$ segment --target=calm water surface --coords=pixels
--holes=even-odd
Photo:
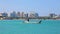
[[[0,34],[60,34],[60,20],[44,20],[40,23],[42,24],[27,24],[21,23],[24,21],[22,20],[0,20]]]

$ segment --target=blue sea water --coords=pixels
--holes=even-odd
[[[0,34],[60,34],[60,20],[41,20],[43,21],[39,24],[29,24],[23,23],[22,24],[23,20],[0,20]]]

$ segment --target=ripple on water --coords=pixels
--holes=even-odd
[[[41,24],[27,24],[21,23],[24,21],[18,20],[0,20],[0,34],[60,34],[60,20],[42,20]]]

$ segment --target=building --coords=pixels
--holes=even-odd
[[[20,12],[17,12],[17,17],[20,17]]]
[[[8,14],[4,12],[5,13],[2,13],[3,18],[4,17],[8,17]]]
[[[35,13],[35,17],[39,17],[39,14],[37,13]]]
[[[20,17],[24,17],[24,12],[20,12]]]
[[[11,12],[13,13],[10,13],[10,17],[17,17],[17,15],[15,11]]]
[[[2,13],[0,13],[0,16],[2,16]]]
[[[48,15],[52,18],[53,18],[58,15],[54,14],[56,13],[52,13]]]
[[[33,18],[34,16],[35,18],[34,13],[34,12],[30,12],[29,17]]]
[[[35,17],[39,17],[38,13],[32,12],[31,12],[29,17],[34,18]]]
[[[28,18],[28,13],[27,13],[23,15],[25,16],[24,17]]]
[[[0,19],[2,20],[3,19],[2,14],[1,12],[0,14]]]

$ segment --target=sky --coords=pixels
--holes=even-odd
[[[41,16],[46,16],[50,14],[50,13],[54,13],[59,15],[60,13],[60,0],[0,0],[0,12],[8,12],[9,13],[13,11],[19,12],[17,11],[23,12],[21,11],[26,12],[27,12],[27,13],[32,11],[36,12]]]

